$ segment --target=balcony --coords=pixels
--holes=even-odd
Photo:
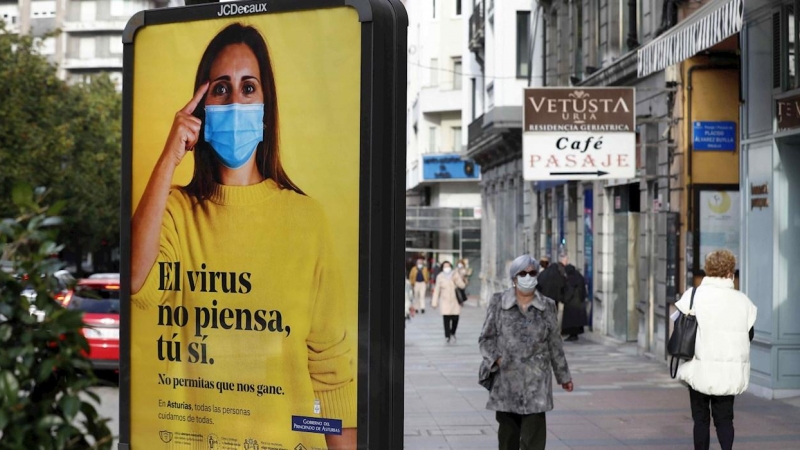
[[[98,70],[111,69],[122,70],[122,57],[100,58],[66,58],[63,65],[63,69],[68,70]]]
[[[93,21],[87,21],[83,22],[79,21],[68,21],[63,24],[63,31],[69,33],[83,33],[116,31],[121,33],[125,28],[127,21],[125,20],[97,20]]]
[[[444,90],[439,87],[426,87],[421,89],[417,104],[415,105],[421,113],[426,114],[460,111],[462,107],[462,90]]]
[[[482,66],[483,59],[482,55],[485,47],[485,6],[483,0],[474,4],[473,12],[469,20],[469,50],[475,54],[476,58]]]
[[[522,132],[521,107],[494,107],[468,125],[468,140],[466,157],[474,160],[485,170],[510,159],[521,157],[521,142]]]
[[[476,214],[475,208],[454,208],[432,207],[416,207],[410,206],[406,208],[406,230],[411,231],[433,231],[474,230],[479,230],[481,227],[481,220],[480,216]]]

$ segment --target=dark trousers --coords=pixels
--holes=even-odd
[[[444,325],[444,329],[445,337],[448,338],[455,335],[459,320],[459,315],[444,315],[443,317]]]
[[[734,438],[733,414],[734,396],[713,396],[700,393],[689,387],[692,416],[694,423],[694,450],[708,450],[710,445],[710,419],[712,414],[718,439],[722,450],[731,450]]]
[[[546,443],[546,422],[545,413],[537,413],[525,415],[496,411],[496,419],[499,424],[498,434],[499,442],[499,450],[544,450]]]

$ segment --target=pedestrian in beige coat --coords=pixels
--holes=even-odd
[[[455,337],[461,306],[456,297],[456,288],[465,289],[466,285],[460,274],[456,271],[454,271],[452,265],[449,261],[442,262],[442,271],[437,276],[431,304],[432,308],[437,308],[441,301],[441,307],[440,311],[443,317],[445,338],[448,343],[453,339],[455,342]]]

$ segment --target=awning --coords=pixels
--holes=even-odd
[[[743,0],[711,0],[665,33],[638,50],[638,77],[643,77],[689,58],[700,52],[713,46],[741,30],[743,19]]]

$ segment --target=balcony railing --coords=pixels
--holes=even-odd
[[[475,208],[455,208],[433,207],[406,207],[406,229],[417,231],[443,231],[481,229],[481,217],[475,217]]]
[[[62,28],[66,32],[71,33],[94,32],[101,32],[116,31],[120,32],[125,29],[127,22],[126,20],[110,20],[78,21],[65,21]]]
[[[482,114],[481,116],[472,121],[468,126],[468,147],[472,143],[476,141],[484,132],[483,127],[484,117]]]

